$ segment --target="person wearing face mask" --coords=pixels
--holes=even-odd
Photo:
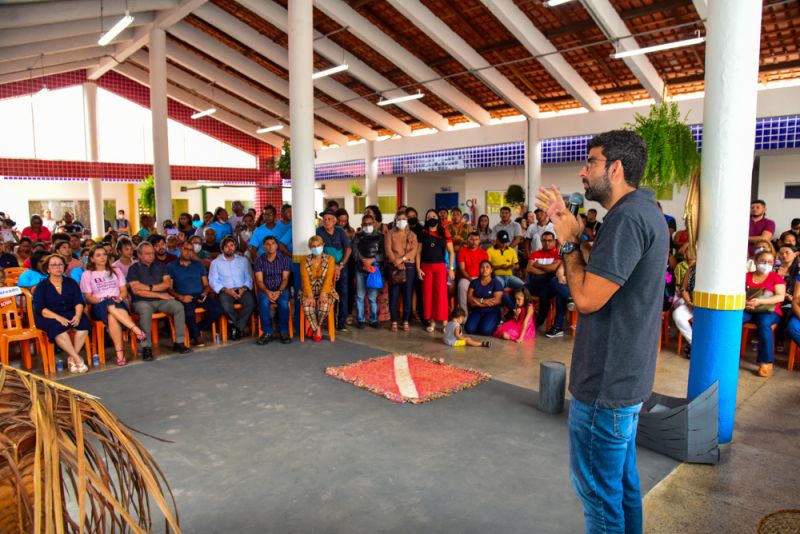
[[[399,309],[399,299],[402,290],[403,305],[402,330],[410,331],[409,321],[412,309],[412,297],[415,281],[417,281],[415,261],[418,246],[416,234],[410,230],[405,210],[396,212],[394,223],[391,230],[386,233],[384,246],[387,266],[387,282],[389,283],[390,301],[391,329],[394,333],[398,329]],[[390,270],[403,270],[405,274],[405,280],[394,283]]]
[[[784,279],[786,286],[786,295],[784,301],[781,305],[782,313],[780,321],[776,329],[776,348],[778,352],[783,352],[788,324],[792,316],[792,302],[797,278],[800,273],[797,260],[798,253],[796,248],[792,244],[783,243],[778,250],[778,259],[780,264],[775,271]],[[790,235],[794,238],[793,234]]]
[[[328,311],[338,298],[337,294],[334,288],[334,278],[336,269],[334,257],[324,252],[324,241],[319,235],[315,235],[308,239],[308,245],[311,252],[301,263],[300,267],[301,279],[301,290],[298,296],[306,319],[307,335],[317,342],[322,340],[322,326],[327,319]]]
[[[427,322],[426,331],[431,332],[435,331],[436,321],[446,322],[448,318],[448,288],[447,281],[455,279],[455,256],[451,237],[448,231],[440,226],[437,212],[431,209],[426,212],[426,227],[420,235],[416,264],[418,277],[423,283],[423,318]],[[445,261],[446,254],[448,262]]]
[[[336,290],[341,300],[337,321],[337,329],[341,331],[347,331],[346,320],[349,310],[347,304],[349,291],[349,274],[348,261],[352,252],[352,244],[342,228],[336,226],[337,219],[334,211],[326,211],[322,213],[323,225],[316,230],[316,235],[322,238],[325,252],[333,257],[336,264]]]
[[[759,343],[757,363],[760,365],[756,375],[763,377],[771,377],[774,356],[773,351],[773,339],[772,326],[778,323],[782,314],[781,306],[785,298],[786,284],[783,278],[777,273],[773,272],[775,260],[774,254],[766,249],[756,253],[755,261],[756,265],[756,272],[746,274],[746,287],[747,299],[743,316],[743,323],[756,324]]]
[[[367,295],[370,305],[370,327],[379,328],[377,298],[380,289],[374,288],[367,288],[367,277],[375,270],[381,274],[385,255],[384,242],[384,236],[375,229],[375,218],[371,215],[365,214],[362,218],[362,225],[361,230],[354,238],[352,245],[354,260],[356,267],[356,303],[358,328],[363,330],[365,323],[364,299]]]

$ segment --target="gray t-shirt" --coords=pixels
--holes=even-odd
[[[449,321],[446,325],[444,329],[444,342],[448,345],[453,346],[458,340],[455,334],[456,331],[461,325],[455,321]]]
[[[512,242],[518,236],[523,237],[522,230],[520,224],[513,220],[508,223],[510,224],[497,223],[493,228],[493,239],[495,239],[499,231],[504,230],[508,233],[509,238]]]
[[[652,392],[657,354],[669,243],[667,228],[650,191],[637,190],[620,199],[609,211],[591,249],[587,272],[603,277],[621,286],[602,309],[590,314],[580,315],[572,357],[569,389],[572,396],[582,402],[608,408],[616,408],[634,405],[648,399]]]

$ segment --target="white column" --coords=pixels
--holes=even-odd
[[[87,82],[83,84],[84,106],[84,119],[87,160],[91,162],[97,162],[99,157],[97,130],[97,85],[93,82]],[[104,222],[102,188],[101,178],[89,178],[88,185],[89,190],[90,226],[93,238],[102,237],[105,233]]]
[[[366,141],[366,148],[365,168],[366,178],[366,182],[365,186],[366,192],[366,205],[378,205],[378,159],[374,156],[375,141]]]
[[[526,155],[525,162],[525,166],[527,186],[527,192],[526,203],[529,210],[534,209],[534,200],[539,188],[542,184],[541,179],[541,141],[539,135],[539,119],[528,117],[527,122]]]
[[[292,192],[293,218],[293,252],[296,260],[300,257],[309,253],[307,241],[315,232],[314,205],[314,194],[315,176],[314,172],[313,101],[313,17],[312,0],[293,0],[288,3],[289,94],[290,102]]]
[[[166,58],[166,34],[163,29],[153,28],[150,34],[149,50],[150,66],[150,93],[152,120],[155,193],[156,209],[156,218],[159,229],[164,220],[172,218],[171,195],[171,175],[169,159],[168,128]]]
[[[732,441],[739,369],[739,344],[745,299],[743,267],[747,256],[748,218],[742,215],[748,212],[754,147],[762,2],[710,0],[707,27],[702,173],[700,183],[700,213],[696,286],[693,300],[695,305],[694,328],[688,387],[688,397],[696,397],[715,382],[719,383],[719,442],[726,443]]]

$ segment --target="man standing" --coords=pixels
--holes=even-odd
[[[611,131],[594,137],[588,144],[589,156],[580,173],[588,200],[598,201],[608,212],[592,248],[580,244],[580,224],[567,208],[558,188],[540,189],[538,206],[546,211],[562,241],[561,254],[571,295],[581,315],[573,349],[569,389],[572,396],[569,409],[570,473],[576,492],[583,503],[586,531],[640,533],[642,529],[641,495],[636,467],[635,434],[642,402],[651,395],[655,371],[669,241],[668,230],[651,193],[637,189],[648,159],[644,140],[631,131]]]
[[[251,315],[255,310],[255,300],[252,293],[253,283],[250,265],[249,261],[242,256],[236,255],[236,240],[231,236],[227,236],[221,241],[222,254],[212,261],[209,272],[209,282],[212,288],[219,296],[221,307],[232,326],[231,333],[231,340],[241,339],[243,331]],[[238,317],[234,308],[235,304],[241,304],[241,309]]]
[[[79,234],[83,231],[84,227],[80,222],[74,220],[72,213],[67,211],[63,216],[63,223],[64,223],[61,227],[60,231],[70,234]]]
[[[540,209],[536,209],[534,212],[534,216],[536,220],[535,224],[530,225],[527,231],[526,240],[528,243],[528,255],[530,256],[534,252],[542,248],[541,236],[546,232],[552,232],[555,236],[555,229],[546,212]]]
[[[273,205],[268,205],[263,208],[262,215],[264,223],[255,229],[250,241],[250,256],[254,260],[265,252],[263,247],[264,241],[267,236],[273,236],[279,241],[286,229],[276,223],[276,209]]]
[[[521,225],[511,219],[511,209],[505,206],[500,209],[500,222],[493,227],[493,231],[495,238],[496,238],[500,231],[505,231],[510,239],[509,248],[516,249],[523,236],[522,233]]]
[[[145,241],[138,246],[137,253],[138,261],[130,266],[127,277],[133,296],[133,311],[139,315],[139,326],[146,335],[146,339],[142,341],[142,358],[146,361],[153,360],[151,336],[153,314],[159,312],[165,313],[173,316],[175,332],[175,342],[173,346],[173,351],[183,354],[190,351],[184,344],[185,334],[185,318],[183,306],[170,295],[169,291],[172,285],[171,279],[168,274],[166,265],[155,262],[155,254],[152,244]]]
[[[229,217],[227,222],[231,225],[234,230],[236,230],[237,226],[243,224],[243,219],[245,214],[244,207],[241,201],[237,200],[232,203],[232,210],[234,214]]]
[[[323,225],[316,230],[316,235],[322,237],[324,244],[324,251],[333,257],[336,264],[335,278],[336,282],[336,291],[339,296],[339,311],[337,321],[337,330],[346,331],[347,304],[349,297],[349,274],[347,264],[352,252],[352,244],[344,230],[336,226],[337,218],[334,211],[327,210],[322,213]]]
[[[293,251],[292,232],[292,207],[288,204],[284,204],[281,209],[281,219],[275,223],[280,234],[277,238],[278,242],[279,250],[290,257]]]
[[[169,291],[172,296],[183,305],[186,325],[189,331],[190,338],[196,346],[201,347],[205,345],[202,330],[211,327],[221,314],[221,308],[216,299],[211,295],[212,291],[202,263],[194,259],[194,249],[191,243],[185,242],[180,249],[180,258],[168,265],[167,271],[172,281],[172,286]],[[198,322],[195,311],[198,307],[205,310],[202,320]]]
[[[291,263],[289,256],[278,252],[278,243],[276,237],[271,235],[264,238],[263,247],[266,252],[256,259],[254,271],[256,285],[259,291],[258,296],[259,310],[263,334],[257,341],[257,345],[264,345],[277,339],[273,334],[273,327],[271,315],[271,305],[276,305],[278,325],[281,343],[286,344],[292,343],[288,333],[289,319],[289,292],[288,288]]]
[[[468,313],[467,298],[469,286],[470,282],[480,276],[479,267],[481,262],[485,260],[489,260],[486,250],[480,247],[480,235],[476,232],[472,232],[468,234],[467,245],[461,248],[457,254],[457,259],[458,271],[460,278],[458,284],[458,303],[465,313]]]
[[[352,249],[355,262],[356,294],[356,304],[358,324],[358,329],[363,329],[365,324],[364,300],[366,296],[370,305],[370,327],[379,328],[377,298],[379,290],[375,288],[367,288],[366,281],[369,276],[376,268],[379,274],[383,271],[382,267],[385,257],[385,240],[383,235],[375,231],[375,220],[372,215],[366,214],[362,217],[361,230],[355,236],[352,242]]]
[[[756,200],[751,203],[750,212],[751,217],[749,226],[748,249],[748,256],[753,257],[755,250],[755,243],[761,240],[771,241],[775,232],[775,222],[765,217],[766,209],[766,203],[762,200]]]
[[[593,208],[586,211],[586,220],[583,233],[584,239],[590,242],[593,242],[597,233],[601,227],[602,223],[597,220],[597,210]]]

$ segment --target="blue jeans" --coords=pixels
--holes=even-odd
[[[399,299],[402,294],[403,309],[402,318],[402,322],[408,322],[410,318],[412,310],[412,298],[414,289],[414,285],[417,280],[416,268],[414,264],[405,263],[406,278],[406,282],[401,284],[390,285],[389,289],[391,322],[399,322],[400,317],[399,310]]]
[[[512,275],[495,275],[495,277],[502,283],[504,288],[510,288],[515,290],[521,288],[525,285],[524,282],[517,277]],[[504,292],[502,299],[502,303],[510,310],[514,310],[514,302],[511,296]]]
[[[492,336],[499,324],[501,317],[501,312],[499,306],[488,308],[474,308],[470,310],[468,317],[464,324],[464,332],[471,334],[476,334],[486,336]]]
[[[277,314],[278,328],[281,335],[288,335],[289,317],[289,301],[290,297],[289,290],[286,289],[281,292],[279,297],[276,302],[277,306]],[[268,297],[263,293],[259,291],[258,298],[259,312],[262,330],[265,335],[271,335],[273,332],[273,327],[271,315],[271,303]]]
[[[374,323],[378,321],[377,306],[377,296],[382,290],[366,287],[366,279],[369,273],[365,272],[360,269],[356,269],[356,299],[357,319],[360,323],[365,321],[365,313],[364,299],[366,295],[368,299],[370,307],[370,322]],[[378,268],[380,272],[379,264]]]
[[[787,331],[790,336],[794,342],[800,345],[800,320],[796,316],[792,316],[788,322]]]
[[[774,359],[773,348],[773,335],[771,327],[780,320],[780,316],[776,313],[750,313],[745,311],[743,314],[743,323],[751,323],[757,325],[758,347],[758,352],[757,363],[773,363]]]
[[[537,320],[537,325],[543,324],[546,320],[549,309],[550,300],[555,297],[556,303],[556,311],[553,326],[563,330],[567,302],[571,297],[567,283],[562,285],[554,275],[549,281],[541,294],[540,301],[540,311]]]
[[[641,403],[623,408],[603,408],[581,402],[573,398],[570,402],[568,426],[570,446],[570,476],[574,489],[583,503],[586,534],[613,533],[640,534],[642,530],[642,508],[640,487],[636,463],[636,452],[635,437]]]

